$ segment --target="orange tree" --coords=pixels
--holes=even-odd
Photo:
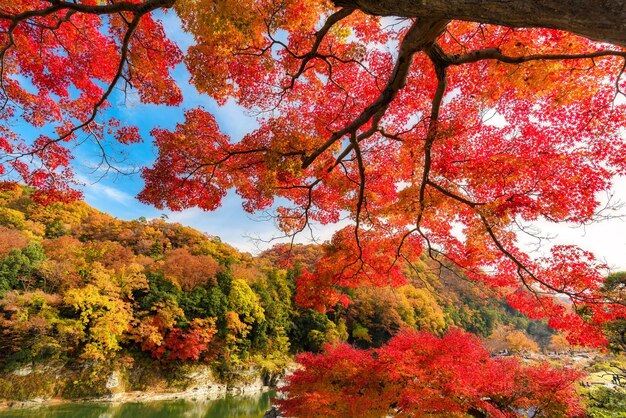
[[[182,95],[170,71],[183,61],[197,90],[223,104],[230,99],[258,115],[259,128],[242,138],[230,138],[222,132],[211,114],[202,108],[189,109],[174,130],[156,129],[151,133],[159,153],[154,166],[142,170],[146,185],[139,198],[158,207],[216,209],[229,189],[236,189],[250,213],[274,207],[280,227],[290,236],[302,231],[313,221],[330,224],[347,215],[353,223],[336,233],[318,264],[297,278],[297,299],[302,305],[324,310],[347,300],[343,289],[363,285],[402,285],[405,271],[422,251],[444,265],[454,264],[470,277],[500,289],[511,305],[534,318],[546,318],[574,344],[602,344],[601,324],[624,315],[623,306],[601,295],[604,267],[591,254],[572,246],[556,246],[549,257],[537,258],[521,250],[517,240],[524,222],[539,220],[585,224],[596,219],[599,192],[609,190],[613,177],[626,174],[625,113],[623,100],[626,34],[623,1],[557,0],[418,1],[232,0],[0,0],[0,168],[6,181],[20,181],[36,187],[35,197],[44,202],[78,197],[70,164],[73,147],[89,140],[102,148],[103,161],[108,162],[104,140],[111,136],[124,145],[142,140],[138,129],[102,115],[115,88],[134,89],[142,102],[174,106],[182,103]],[[196,42],[184,53],[166,35],[156,14],[172,8]],[[42,133],[32,138],[13,128],[31,125]]]

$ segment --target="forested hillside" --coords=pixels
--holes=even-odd
[[[294,279],[302,269],[310,268],[322,254],[320,246],[277,246],[256,257],[240,252],[216,238],[162,219],[121,221],[79,202],[42,206],[30,199],[30,190],[15,186],[0,193],[0,346],[0,362],[5,375],[26,366],[53,365],[75,371],[81,378],[67,382],[26,379],[29,385],[16,384],[17,374],[0,381],[0,397],[25,398],[43,394],[70,397],[98,395],[112,369],[124,369],[130,388],[140,389],[161,380],[169,386],[186,363],[203,362],[210,365],[222,380],[232,379],[238,369],[253,367],[269,376],[282,370],[291,360],[293,354],[303,351],[320,351],[326,343],[346,341],[363,348],[378,347],[402,329],[428,330],[440,335],[451,327],[460,327],[484,337],[494,336],[512,348],[526,349],[535,343],[526,336],[529,331],[538,344],[549,345],[551,332],[544,324],[520,316],[475,283],[470,282],[453,270],[432,268],[417,259],[418,273],[407,274],[407,285],[396,287],[348,289],[349,300],[326,313],[297,307],[294,301]],[[507,338],[515,330],[522,343],[509,344]]]

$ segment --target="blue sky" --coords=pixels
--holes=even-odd
[[[230,192],[219,209],[213,212],[192,209],[181,212],[161,211],[138,202],[135,197],[142,188],[143,183],[138,173],[127,175],[103,175],[94,169],[97,154],[94,149],[81,148],[77,152],[76,169],[85,186],[84,190],[85,200],[91,205],[120,219],[155,218],[165,213],[171,222],[179,222],[210,234],[220,236],[225,241],[244,251],[255,253],[272,245],[266,241],[280,234],[273,222],[263,215],[251,216],[243,211],[240,199],[234,192]],[[183,110],[202,105],[214,114],[223,132],[227,134],[235,141],[256,128],[256,121],[232,101],[221,107],[208,97],[200,95],[189,82],[189,74],[182,63],[174,70],[174,76],[183,92],[184,101],[181,107],[167,107],[141,104],[131,96],[125,102],[121,93],[112,99],[113,105],[107,114],[118,118],[127,124],[139,126],[147,142],[126,147],[127,159],[119,165],[123,168],[149,166],[155,158],[155,150],[150,141],[149,131],[155,127],[172,128],[183,119]],[[537,224],[544,231],[555,237],[553,244],[576,244],[587,250],[591,250],[615,269],[626,270],[626,223],[621,218],[582,228],[574,228],[570,225]],[[182,31],[179,19],[171,12],[160,16],[167,33],[184,51],[193,43],[193,39]],[[615,199],[626,202],[626,178],[617,179],[614,189]],[[329,239],[335,227],[316,226],[314,230],[316,237],[321,240]],[[297,240],[302,243],[309,241],[308,236],[304,235]],[[530,240],[526,240],[528,248],[532,248]],[[624,214],[623,210],[614,214]]]

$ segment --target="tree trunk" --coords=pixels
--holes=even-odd
[[[407,17],[423,17],[454,20],[461,20],[493,24],[511,27],[542,27],[563,30],[595,40],[626,47],[626,1],[622,0],[333,0],[337,6],[355,8],[372,15]]]

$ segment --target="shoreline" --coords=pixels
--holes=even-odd
[[[148,403],[166,401],[185,401],[194,402],[213,401],[223,399],[230,397],[253,398],[259,397],[265,393],[272,391],[275,388],[269,386],[250,384],[249,385],[229,387],[225,385],[218,385],[220,388],[214,388],[210,387],[204,388],[195,387],[183,391],[171,392],[145,391],[135,391],[115,393],[111,395],[91,398],[68,399],[64,398],[35,398],[28,400],[20,401],[4,400],[0,401],[0,411],[11,409],[34,409],[42,407],[49,407],[67,404],[74,404],[78,403],[87,404],[91,403],[106,404],[143,403]],[[220,389],[223,386],[224,390]]]
[[[128,381],[129,370],[111,370],[107,376],[100,380],[100,392],[85,393],[81,396],[63,396],[63,389],[68,382],[81,376],[70,376],[66,368],[39,365],[24,367],[5,375],[5,379],[16,388],[31,382],[48,380],[53,381],[55,386],[46,392],[31,392],[31,396],[20,398],[0,398],[0,411],[56,406],[70,403],[75,404],[103,404],[116,405],[128,403],[147,403],[182,400],[192,402],[203,402],[221,400],[230,398],[257,399],[285,384],[285,376],[290,374],[295,367],[291,363],[272,373],[263,373],[259,367],[251,366],[241,369],[227,381],[217,378],[209,365],[203,364],[191,365],[185,372],[181,374],[177,385],[163,378],[141,387],[130,385]],[[135,372],[143,370],[137,368]]]

